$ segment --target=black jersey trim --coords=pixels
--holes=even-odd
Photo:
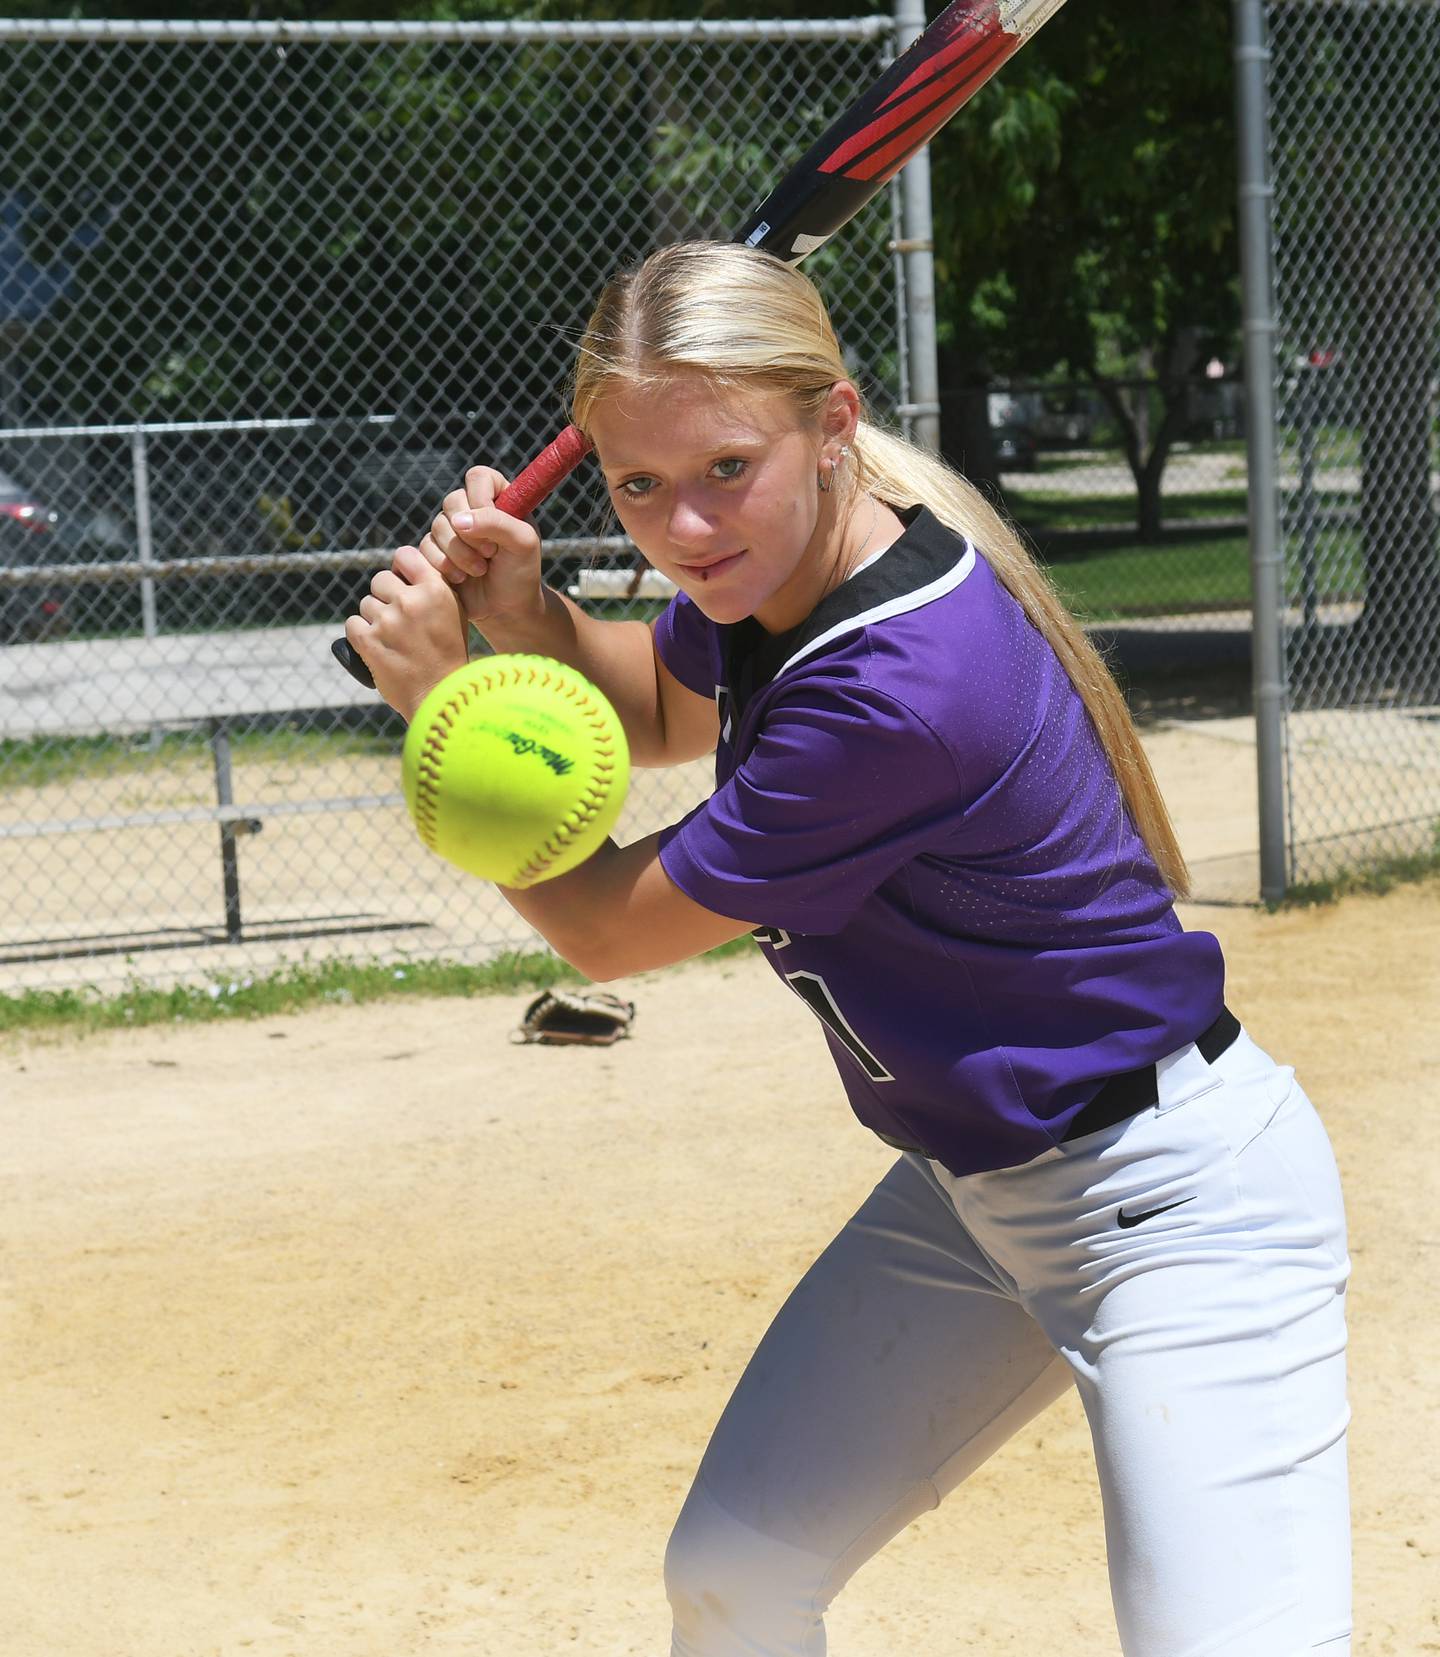
[[[787,658],[777,671],[777,676],[847,633],[917,609],[952,591],[970,576],[976,561],[975,549],[966,541],[964,557],[920,588],[900,593],[855,615],[841,619],[824,632],[811,639]]]
[[[916,506],[900,513],[906,531],[885,551],[826,596],[798,626],[783,634],[769,634],[751,617],[726,629],[725,652],[729,665],[732,721],[758,690],[797,663],[845,634],[921,607],[953,590],[970,575],[977,559],[973,545],[941,524],[927,508]]]

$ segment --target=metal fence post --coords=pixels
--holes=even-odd
[[[1297,416],[1298,504],[1297,516],[1300,545],[1301,612],[1303,632],[1312,636],[1318,624],[1319,593],[1317,537],[1319,514],[1316,471],[1317,430],[1319,421],[1319,370],[1309,364],[1300,369],[1293,393],[1293,405]]]
[[[240,942],[243,935],[237,847],[237,823],[222,819],[219,825],[226,940],[232,943]],[[227,723],[218,717],[208,723],[218,805],[225,807],[234,804],[230,743]]]
[[[154,557],[145,426],[137,424],[132,432],[131,447],[137,557],[142,566],[154,565]],[[140,583],[143,637],[154,640],[158,632],[154,578],[147,575],[142,577]]]
[[[899,179],[901,198],[901,231],[895,249],[903,258],[909,381],[907,399],[899,410],[914,441],[938,453],[940,446],[940,414],[933,243],[933,225],[929,153],[926,145],[903,167]],[[926,28],[925,0],[895,0],[896,52],[903,51]]]
[[[260,833],[263,826],[261,820],[251,817],[222,816],[219,825],[226,942],[239,944],[243,939],[243,932],[237,843],[241,837]],[[234,806],[232,765],[229,727],[224,718],[217,717],[207,721],[218,805],[222,808]]]
[[[1275,314],[1271,226],[1272,187],[1269,163],[1267,101],[1268,47],[1265,40],[1263,0],[1233,0],[1238,157],[1238,209],[1240,236],[1248,478],[1248,512],[1253,612],[1253,685],[1259,807],[1260,895],[1265,902],[1279,901],[1288,883],[1285,825],[1284,733],[1286,694],[1282,610],[1283,568],[1278,519],[1274,380]]]

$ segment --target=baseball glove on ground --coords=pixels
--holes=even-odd
[[[545,991],[532,1001],[512,1039],[518,1043],[611,1045],[629,1034],[635,1015],[635,1005],[605,991],[557,991]]]

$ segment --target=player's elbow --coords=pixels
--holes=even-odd
[[[557,953],[586,978],[594,983],[608,983],[625,976],[636,969],[624,956],[624,951],[616,947],[614,941],[600,934],[558,949]]]
[[[544,934],[547,942],[554,953],[583,976],[594,983],[604,983],[625,975],[627,968],[620,959],[621,951],[616,948],[614,939],[600,926],[577,925],[572,921],[567,925],[545,927]]]
[[[597,928],[569,928],[563,938],[549,933],[546,938],[554,951],[586,978],[595,984],[605,984],[645,971],[672,964],[694,951],[669,951],[657,946],[659,940],[621,928]]]

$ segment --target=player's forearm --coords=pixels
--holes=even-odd
[[[754,923],[720,916],[691,901],[669,881],[658,858],[658,834],[624,846],[608,841],[589,858],[570,872],[526,889],[500,888],[509,903],[563,958],[592,980],[601,982],[685,960],[752,930]]]
[[[500,891],[517,914],[538,932],[560,957],[591,979],[599,982],[610,976],[600,958],[623,909],[623,889],[617,877],[620,871],[620,849],[609,839],[581,866],[552,880],[527,888],[499,887]]]
[[[606,621],[590,616],[562,594],[546,586],[542,605],[529,617],[487,624],[482,631],[488,643],[496,652],[540,654],[564,662],[598,687],[614,706],[624,728],[633,764],[640,766],[665,764],[663,716],[657,686],[653,644],[649,628],[640,621]]]

